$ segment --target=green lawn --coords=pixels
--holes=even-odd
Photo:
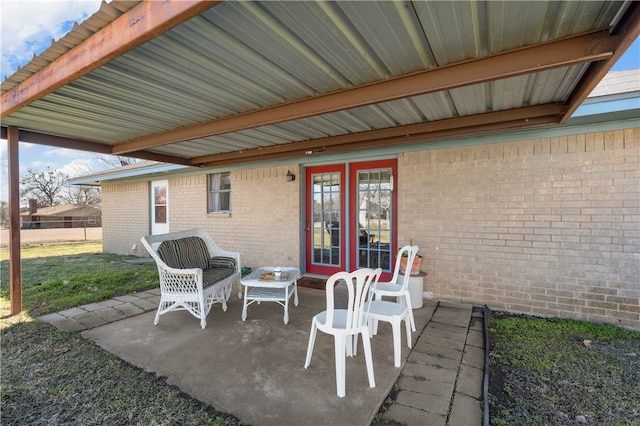
[[[37,316],[115,297],[158,286],[158,275],[155,263],[136,263],[126,262],[136,257],[102,253],[102,246],[100,242],[43,245],[23,248],[21,252],[22,262],[22,308],[33,316]],[[1,249],[0,254],[0,310],[8,312],[10,304],[9,297],[9,268],[8,249]]]
[[[583,424],[606,425],[640,425],[640,333],[611,325],[563,319],[547,319],[501,313],[495,313],[490,319],[490,383],[489,394],[491,426],[520,425],[558,425]]]

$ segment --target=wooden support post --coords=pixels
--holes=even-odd
[[[9,271],[10,291],[11,315],[19,314],[22,310],[22,286],[21,263],[20,220],[19,174],[19,128],[10,126],[8,129],[8,165],[9,183],[8,187],[9,191]]]

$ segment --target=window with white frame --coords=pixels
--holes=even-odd
[[[208,175],[208,213],[227,212],[231,212],[231,179],[229,171],[224,173],[214,173]]]

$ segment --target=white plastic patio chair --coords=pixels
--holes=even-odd
[[[346,356],[354,356],[355,352],[354,341],[360,333],[362,337],[369,382],[369,387],[375,387],[375,383],[369,330],[363,309],[364,305],[367,300],[370,284],[380,278],[382,271],[379,267],[375,271],[371,269],[361,269],[351,272],[338,272],[329,277],[326,284],[326,310],[314,316],[312,322],[307,353],[304,368],[308,368],[311,361],[317,330],[334,336],[337,394],[340,398],[345,396],[346,365]],[[348,292],[348,300],[346,309],[334,309],[334,286],[339,281],[345,281]]]
[[[410,273],[412,266],[417,254],[419,247],[415,245],[406,245],[400,249],[397,255],[393,275],[391,281],[385,282],[378,282],[372,292],[376,300],[382,300],[383,296],[395,297],[396,301],[406,306],[408,309],[412,331],[416,331],[412,308],[411,298],[409,289]],[[402,282],[399,282],[401,259],[406,252],[407,263]],[[372,331],[374,335],[377,333],[377,323],[375,320]]]
[[[373,292],[371,290],[369,300],[364,307],[371,336],[373,337],[374,333],[374,325],[379,321],[389,322],[392,327],[394,354],[394,367],[401,367],[401,322],[405,321],[407,345],[411,349],[410,308],[401,303],[392,301],[382,300],[372,300]],[[375,290],[375,283],[371,289]]]

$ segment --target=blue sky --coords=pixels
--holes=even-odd
[[[49,47],[53,39],[57,40],[69,31],[75,22],[81,22],[99,10],[101,0],[43,0],[39,1],[25,0],[0,0],[0,46],[1,56],[0,71],[2,80],[16,71],[18,67],[26,64],[37,54]],[[106,166],[99,164],[99,157],[92,153],[20,143],[20,165],[21,175],[30,169],[44,170],[48,167],[62,171],[71,176],[85,174],[90,171],[104,170]],[[640,40],[636,40],[614,67],[612,71],[636,68],[640,68]],[[1,141],[0,146],[0,200],[7,200],[7,170],[6,141]]]
[[[73,1],[51,0],[32,1],[28,0],[0,0],[0,49],[1,53],[0,72],[2,80],[11,75],[21,66],[26,64],[37,54],[41,53],[51,45],[52,40],[58,40],[72,29],[74,22],[82,22],[100,9],[101,0],[77,0]],[[105,168],[97,164],[98,157],[92,153],[80,151],[20,143],[19,155],[21,176],[29,169],[44,170],[48,167],[62,171],[71,176],[83,174],[91,170],[100,170]],[[0,200],[8,200],[7,178],[8,180],[6,142],[3,139],[0,143]]]

